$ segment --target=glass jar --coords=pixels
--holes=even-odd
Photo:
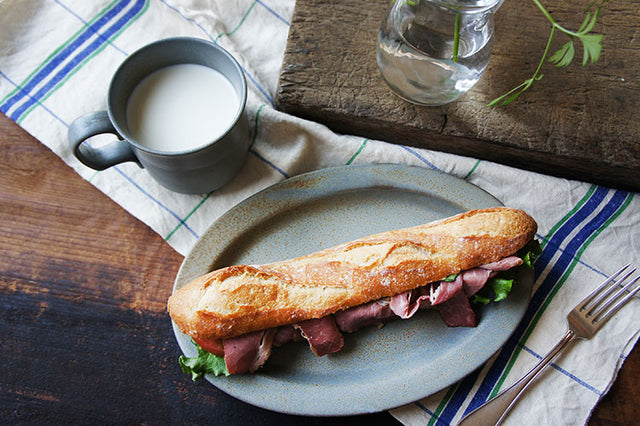
[[[414,103],[432,106],[442,105],[456,100],[474,86],[482,75],[489,61],[493,45],[494,15],[504,0],[395,0],[389,7],[378,34],[377,57],[378,66],[385,81],[399,96]]]

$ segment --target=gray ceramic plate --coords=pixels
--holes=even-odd
[[[479,366],[501,347],[522,317],[527,305],[532,283],[531,277],[526,277],[505,302],[488,306],[480,311],[480,322],[476,328],[447,328],[435,312],[423,312],[409,320],[392,322],[380,330],[369,328],[345,336],[345,346],[340,353],[319,358],[313,354],[305,343],[293,343],[274,350],[265,367],[255,374],[207,378],[215,387],[245,402],[271,410],[292,414],[325,416],[348,415],[376,412],[400,406],[430,395],[459,380]],[[418,167],[379,164],[332,168],[297,176],[275,185],[251,197],[230,210],[211,226],[184,261],[176,280],[174,289],[180,288],[194,278],[217,268],[239,263],[258,264],[301,255],[373,233],[420,224],[472,209],[499,206],[499,201],[479,188],[451,176]],[[189,338],[173,326],[180,348],[188,356],[196,356],[196,351]]]

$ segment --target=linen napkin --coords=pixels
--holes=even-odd
[[[274,98],[295,0],[5,0],[0,3],[0,110],[48,147],[80,175],[158,233],[179,253],[186,255],[206,229],[227,210],[254,193],[291,176],[332,166],[380,162],[415,165],[448,173],[482,188],[509,206],[526,210],[539,222],[538,238],[545,248],[537,263],[533,297],[524,319],[505,346],[491,360],[459,382],[431,396],[390,412],[405,425],[454,424],[464,415],[527,372],[563,334],[566,312],[607,276],[629,261],[640,265],[640,201],[634,193],[541,175],[479,160],[334,133],[322,125],[282,113],[274,108]],[[232,53],[244,69],[249,88],[247,109],[252,135],[249,159],[237,177],[223,189],[205,195],[181,195],[163,189],[135,164],[126,163],[98,172],[81,165],[74,157],[66,140],[69,124],[80,115],[105,109],[108,83],[117,66],[131,53],[154,40],[174,36],[192,36],[214,41]],[[577,342],[532,388],[525,403],[517,405],[507,424],[584,424],[598,400],[606,393],[637,340],[640,326],[634,318],[639,302],[634,300],[592,340]]]

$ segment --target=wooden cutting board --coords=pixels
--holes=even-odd
[[[532,76],[547,42],[550,25],[532,1],[507,0],[496,14],[495,44],[492,59],[482,79],[471,91],[454,103],[440,107],[417,106],[401,99],[391,92],[379,75],[375,54],[378,29],[389,1],[297,0],[280,78],[276,101],[278,108],[288,113],[325,124],[337,132],[479,158],[548,174],[640,191],[640,27],[640,14],[636,0],[617,0],[606,5],[593,32],[605,34],[601,59],[598,63],[581,66],[582,50],[579,46],[573,64],[567,68],[558,68],[548,62],[543,65],[544,78],[517,101],[505,107],[486,107],[487,103]],[[543,0],[556,20],[573,29],[579,27],[584,16],[580,9],[587,1],[577,3],[560,0]],[[553,51],[569,40],[557,30],[552,46]]]

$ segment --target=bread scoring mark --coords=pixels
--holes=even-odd
[[[248,267],[242,274],[223,274],[210,282],[195,309],[200,312],[224,316],[246,314],[258,309],[264,312],[284,310],[295,304],[314,306],[343,298],[348,292],[347,288],[296,282],[276,272],[267,272],[254,267]]]

